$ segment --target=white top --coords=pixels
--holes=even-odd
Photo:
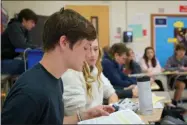
[[[98,81],[95,81],[92,85],[92,99],[87,95],[86,84],[82,72],[75,71],[75,70],[70,69],[66,71],[61,78],[62,78],[63,83],[64,87],[64,92],[63,96],[64,100],[64,114],[67,116],[74,114],[78,110],[83,111],[87,109],[91,108],[95,106],[103,104],[103,98],[108,99],[115,91],[113,87],[109,81],[103,74],[102,72],[101,77],[101,84],[100,88],[98,88],[99,84]],[[92,72],[91,75],[97,79],[97,73],[98,71],[96,67],[95,67]]]
[[[148,62],[149,68],[147,66],[144,59],[143,58],[140,60],[140,64],[142,71],[143,71],[147,70],[153,74],[161,73],[162,72],[160,64],[158,60],[156,58],[157,63],[156,67],[153,67],[151,63],[152,62]]]

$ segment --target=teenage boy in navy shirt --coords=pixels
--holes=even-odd
[[[61,10],[51,15],[46,22],[44,26],[43,39],[43,43],[44,55],[40,63],[36,65],[31,69],[26,72],[19,78],[10,91],[7,97],[2,110],[2,124],[49,124],[53,125],[70,124],[76,124],[80,119],[84,120],[104,115],[110,115],[108,114],[115,110],[110,106],[98,106],[87,111],[83,112],[79,112],[73,116],[64,117],[64,108],[62,96],[63,92],[63,84],[60,79],[61,75],[68,69],[71,68],[75,70],[81,71],[85,57],[86,53],[90,51],[90,45],[96,38],[96,32],[92,24],[78,13],[72,10],[68,9],[61,9]]]

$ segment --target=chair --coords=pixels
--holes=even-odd
[[[29,52],[28,50],[27,57],[27,68],[30,69],[31,68],[41,60],[43,56],[43,52],[40,50],[30,50]]]
[[[43,51],[40,49],[29,49],[31,48],[23,49],[17,48],[15,51],[19,53],[23,53],[23,57],[24,61],[25,65],[24,63],[25,67],[25,71],[31,68],[40,61],[43,55]]]

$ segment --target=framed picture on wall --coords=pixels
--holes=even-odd
[[[98,23],[98,17],[96,16],[91,16],[91,22],[95,28],[98,35],[98,26],[99,28]]]

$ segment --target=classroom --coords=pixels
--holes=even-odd
[[[187,1],[128,1],[123,1],[2,1],[1,4],[1,120],[2,124],[108,124],[153,124],[157,125],[166,124],[187,124]]]

